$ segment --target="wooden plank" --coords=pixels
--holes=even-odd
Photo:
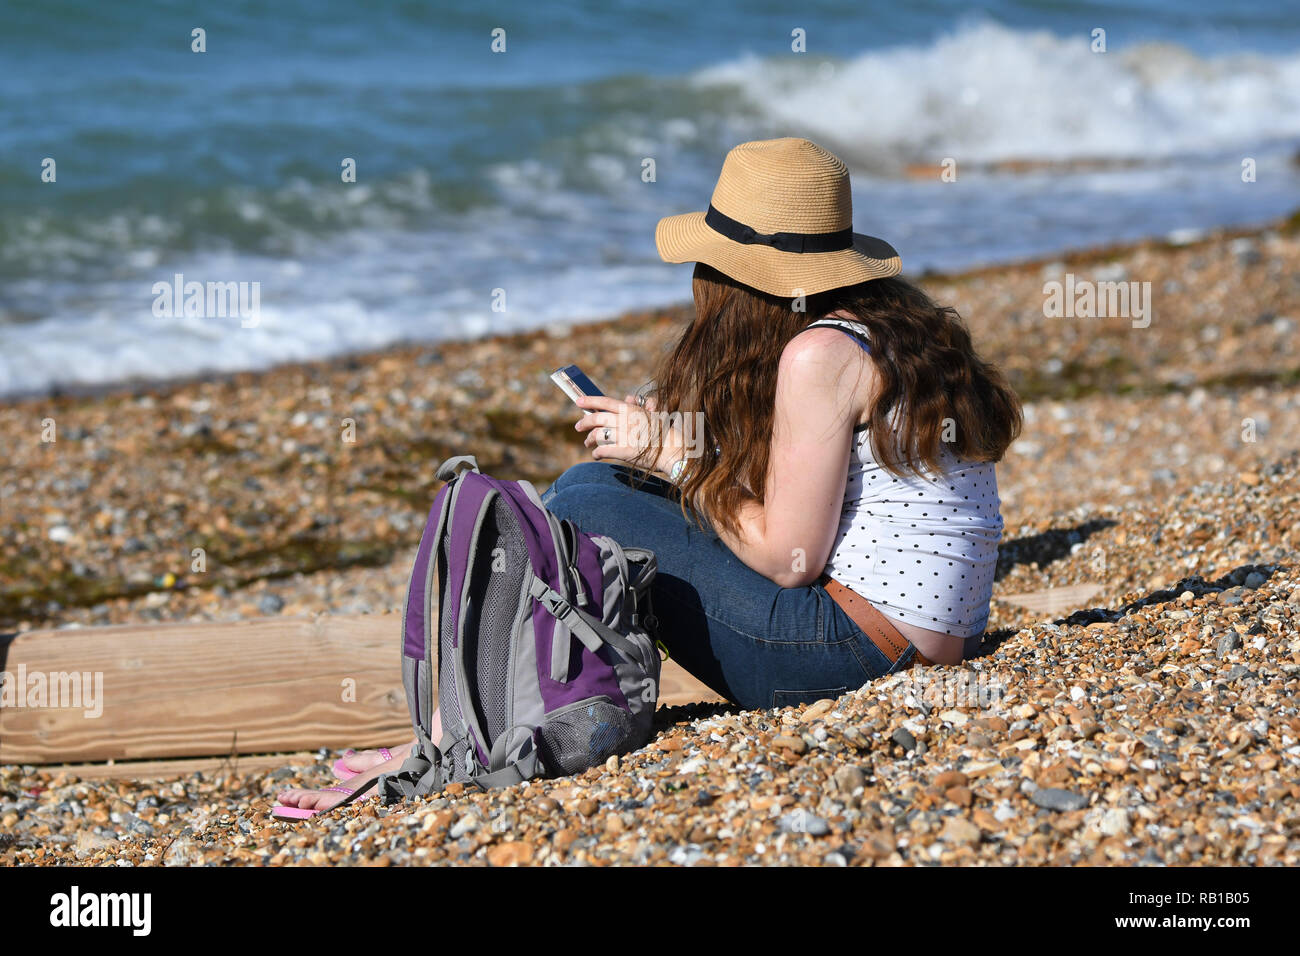
[[[388,746],[410,734],[398,663],[399,614],[262,619],[236,622],[65,629],[24,633],[8,645],[3,665],[19,704],[0,707],[0,764],[60,764],[252,754]],[[675,705],[720,699],[670,660],[663,671],[660,705]],[[33,693],[42,682],[46,688],[45,707]],[[73,675],[79,679],[60,680],[56,675]]]
[[[1090,600],[1098,593],[1102,591],[1102,585],[1086,583],[1077,585],[1048,588],[1039,591],[997,596],[997,600],[1003,601],[1049,617],[1059,617],[1067,612],[1087,607]]]
[[[684,670],[674,660],[670,659],[663,664],[660,677],[661,686],[657,707],[680,706],[698,702],[724,702],[725,698],[710,689]]]
[[[398,669],[398,614],[351,617],[320,616],[235,622],[93,628],[32,632],[17,637],[8,647],[5,666],[16,695],[28,691],[20,706],[0,708],[0,763],[62,763],[301,751],[318,747],[381,746],[401,737],[408,720]],[[86,694],[77,701],[75,683],[51,676],[76,673]],[[33,694],[43,681],[49,692],[43,707]]]
[[[268,755],[237,755],[230,757],[209,757],[154,761],[130,761],[118,763],[43,765],[41,769],[53,776],[65,773],[83,780],[127,780],[142,781],[183,779],[197,772],[212,775],[224,772],[245,773],[273,770],[282,767],[297,767],[312,766],[319,762],[316,752],[300,752],[290,754]]]

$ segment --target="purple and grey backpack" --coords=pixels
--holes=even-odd
[[[574,774],[647,742],[658,697],[661,661],[652,631],[656,624],[649,599],[657,563],[651,551],[622,547],[609,537],[589,534],[550,513],[529,481],[503,481],[481,474],[473,457],[459,456],[442,463],[436,476],[448,482],[435,498],[416,554],[403,613],[402,676],[418,746],[398,771],[377,778],[385,803],[439,791],[452,781],[497,788],[535,777]],[[430,739],[436,678],[442,730],[439,741]]]

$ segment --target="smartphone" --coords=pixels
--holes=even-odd
[[[550,377],[555,384],[572,400],[576,402],[580,396],[599,396],[603,394],[581,370],[575,365],[569,365],[555,371]]]

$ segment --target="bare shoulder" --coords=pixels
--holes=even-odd
[[[828,387],[842,378],[846,372],[863,383],[872,384],[876,378],[875,365],[866,351],[850,336],[835,328],[819,327],[800,332],[785,346],[780,360],[779,375],[790,377],[790,381],[820,381]]]
[[[836,328],[816,327],[802,332],[792,338],[782,351],[781,366],[794,370],[814,368],[824,372],[828,367],[841,368],[854,364],[872,364],[861,360],[866,359],[866,352],[849,336]]]
[[[837,403],[855,409],[854,418],[860,420],[879,384],[879,377],[874,364],[867,352],[850,336],[835,328],[819,327],[800,332],[786,346],[781,357],[778,374],[780,384],[798,393],[826,397],[834,396]]]

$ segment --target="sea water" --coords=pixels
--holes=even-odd
[[[659,216],[705,208],[725,150],[741,141],[791,134],[815,139],[845,158],[854,173],[854,228],[894,243],[909,274],[1052,254],[1063,249],[1268,220],[1300,207],[1300,15],[1295,4],[1150,0],[1133,4],[998,2],[980,8],[955,0],[748,2],[347,3],[340,0],[237,0],[201,7],[147,0],[129,3],[0,1],[0,394],[250,368],[413,341],[431,341],[586,320],[689,299],[690,266],[661,264],[652,237]],[[155,304],[175,275],[207,288],[255,283],[256,319]],[[951,160],[955,182],[938,175]]]

